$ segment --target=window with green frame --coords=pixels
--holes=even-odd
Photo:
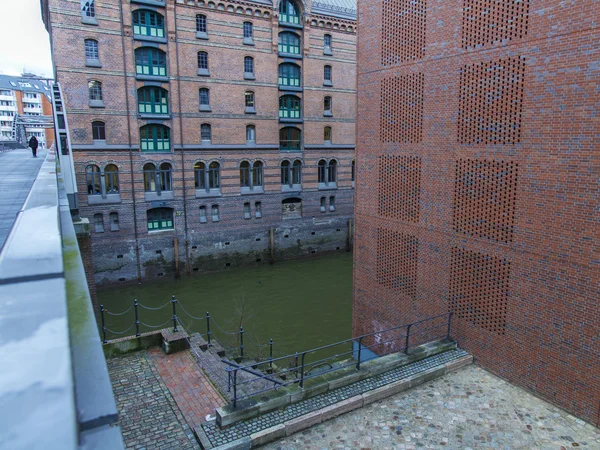
[[[300,87],[300,67],[294,64],[290,63],[284,63],[279,65],[279,85],[282,86]]]
[[[300,53],[300,40],[299,36],[294,33],[288,32],[283,32],[279,34],[278,43],[278,51],[281,53],[285,53],[299,55]]]
[[[281,97],[280,96],[279,115],[280,118],[299,119],[300,117],[300,98],[292,95],[285,95]]]
[[[173,209],[169,208],[155,208],[147,211],[147,223],[148,231],[163,230],[170,229],[174,229]]]
[[[300,13],[299,9],[295,3],[291,0],[281,0],[279,11],[279,22],[282,23],[301,25],[300,18]]]
[[[285,151],[286,150],[300,150],[301,144],[301,132],[298,128],[292,127],[285,127],[280,130],[280,149]]]
[[[142,47],[135,50],[136,75],[165,76],[167,75],[166,60],[166,53],[159,49],[146,47]]]
[[[161,38],[165,38],[164,27],[164,17],[160,14],[156,12],[148,10],[137,10],[133,12],[133,29],[134,35],[138,35]]]
[[[168,127],[160,125],[147,125],[140,128],[140,148],[142,152],[166,152],[170,151],[170,132]]]
[[[168,103],[168,91],[159,87],[143,87],[138,90],[138,110],[140,114],[169,114]]]

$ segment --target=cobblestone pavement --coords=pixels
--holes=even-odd
[[[132,354],[107,360],[107,363],[120,417],[119,423],[121,427],[126,448],[135,450],[196,449],[200,448],[183,416],[149,355],[146,351],[140,351]]]
[[[577,448],[596,450],[600,449],[600,429],[594,427],[475,366],[471,365],[434,381],[315,426],[307,430],[263,447],[264,450],[329,449],[348,449],[375,450],[398,449],[458,449],[462,450],[481,449],[526,449],[563,450]]]
[[[193,355],[188,351],[184,351],[167,355],[159,348],[155,348],[148,351],[151,359],[187,422],[192,428],[204,422],[207,414],[215,415],[215,409],[223,405],[227,402],[221,397],[200,370]]]

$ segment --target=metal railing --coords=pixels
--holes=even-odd
[[[418,342],[423,343],[442,338],[435,330],[444,328],[443,338],[450,339],[452,312],[418,321],[366,334],[302,352],[275,358],[271,356],[265,361],[242,366],[222,358],[229,381],[229,390],[232,394],[231,400],[235,408],[237,401],[250,397],[281,387],[297,383],[302,389],[307,380],[355,365],[357,371],[361,371],[361,363],[393,353],[403,351],[408,354],[411,344],[411,339],[418,335],[425,336]],[[315,356],[321,353],[330,353],[335,347],[347,345],[352,344],[351,350],[327,356]],[[440,321],[446,319],[438,324],[414,331],[422,325],[434,321]],[[254,376],[241,381],[238,380],[238,371]],[[254,390],[250,385],[256,382],[259,386]],[[288,364],[288,368],[277,368],[282,365]],[[382,338],[391,334],[391,338]],[[259,368],[264,367],[264,373]]]

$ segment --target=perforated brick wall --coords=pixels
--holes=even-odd
[[[509,57],[465,66],[461,69],[460,86],[458,128],[458,142],[464,144],[511,144],[521,142],[521,129],[525,71],[526,65],[524,57]]]
[[[386,217],[400,219],[411,222],[418,222],[420,206],[419,202],[421,185],[421,158],[414,156],[404,156],[386,155],[378,157],[379,177],[378,188],[379,210],[380,215]]]
[[[464,0],[463,12],[462,43],[464,48],[483,46],[502,41],[508,41],[522,38],[527,34],[529,23],[529,0],[512,0],[508,1],[488,0]]]
[[[424,73],[412,73],[412,74],[397,76],[384,79],[381,85],[381,114],[380,118],[381,126],[381,141],[387,143],[417,143],[422,141]]]
[[[452,250],[450,269],[449,298],[449,311],[454,311],[457,318],[463,319],[484,330],[499,334],[505,334],[508,305],[508,295],[510,271],[510,263],[506,260],[472,251],[468,251],[455,247]]]
[[[423,58],[425,53],[427,0],[384,0],[382,20],[383,31],[382,36],[382,62],[383,66],[398,64],[402,62]]]
[[[455,231],[472,236],[487,238],[506,243],[512,242],[515,225],[515,213],[517,194],[518,163],[514,162],[462,159],[457,161],[454,200],[453,225]]]
[[[377,281],[383,286],[395,290],[412,297],[416,296],[417,288],[418,238],[410,235],[399,233],[386,229],[379,228],[377,231]]]

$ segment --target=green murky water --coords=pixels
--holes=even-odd
[[[98,290],[98,300],[109,312],[120,313],[128,309],[136,298],[144,306],[156,308],[168,303],[173,294],[190,315],[204,318],[207,310],[224,331],[232,332],[238,329],[242,320],[245,332],[244,336],[248,354],[258,353],[257,344],[266,344],[272,337],[275,343],[275,356],[283,355],[316,347],[351,337],[352,269],[352,254],[346,253],[330,256],[275,264],[198,276],[184,277],[179,280],[169,280],[137,286],[122,286]],[[139,308],[139,319],[144,324],[158,326],[168,321],[173,316],[170,302],[165,308],[156,311]],[[106,325],[110,330],[124,331],[135,323],[133,307],[128,313],[118,316],[105,315]],[[190,331],[206,332],[206,320],[195,320],[179,308],[177,314]],[[226,346],[235,346],[238,337],[234,335],[226,335],[211,323],[211,330]],[[122,336],[107,331],[107,339],[113,339]],[[263,348],[259,355],[268,357],[268,348]],[[124,336],[136,334],[133,326]],[[141,333],[152,329],[141,324]]]

